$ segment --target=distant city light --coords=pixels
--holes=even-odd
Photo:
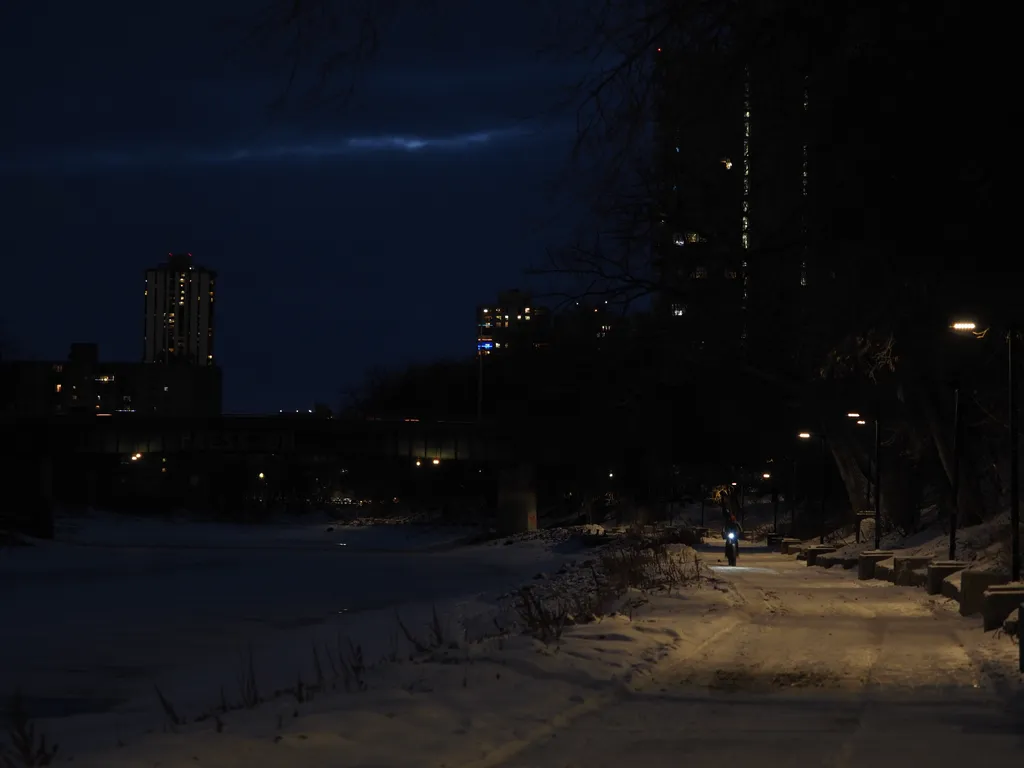
[[[438,458],[434,458],[432,461],[432,462],[435,466],[440,464],[440,459]]]

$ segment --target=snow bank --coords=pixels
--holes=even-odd
[[[980,524],[963,528],[957,531],[957,557],[972,563],[973,568],[981,570],[997,570],[1007,567],[1004,561],[1010,527],[1008,511]],[[928,556],[937,559],[948,559],[949,543],[948,520],[936,519],[935,510],[931,509],[924,521],[932,521],[918,532],[909,536],[903,536],[893,530],[881,537],[881,549],[896,551],[902,555],[913,556]],[[867,525],[861,543],[853,542],[852,537],[840,538],[838,532],[825,539],[843,544],[832,557],[855,557],[861,552],[874,549],[874,529]],[[818,544],[818,538],[809,539],[807,544]]]
[[[370,594],[349,590],[350,611],[340,601],[326,618],[318,597],[303,594],[302,584],[327,562],[353,562],[356,558],[322,560],[324,553],[279,553],[269,562],[266,553],[234,552],[233,557],[280,570],[281,592],[276,596],[230,586],[244,605],[231,605],[211,582],[180,590],[179,599],[139,577],[121,579],[119,591],[106,582],[98,601],[71,594],[81,616],[69,604],[53,609],[52,600],[67,592],[63,582],[36,607],[19,605],[23,623],[5,639],[10,657],[20,659],[21,683],[38,730],[61,743],[62,757],[73,756],[77,765],[111,766],[172,765],[416,765],[477,758],[534,737],[541,723],[590,707],[622,687],[650,678],[656,664],[685,652],[713,635],[726,613],[715,613],[733,597],[707,578],[704,588],[655,597],[630,591],[605,606],[605,618],[587,624],[588,616],[561,616],[555,635],[542,642],[523,614],[523,586],[543,604],[594,606],[584,598],[608,578],[596,575],[603,550],[558,555],[548,537],[536,536],[512,546],[485,545],[436,554],[386,555],[397,597],[377,595],[365,562],[346,573]],[[687,567],[698,569],[692,550],[675,545],[670,548]],[[133,590],[138,591],[131,615],[118,618]],[[147,606],[170,619],[162,624],[139,608]],[[107,646],[81,622],[91,618]],[[263,703],[250,709],[241,705],[258,694]],[[290,593],[296,605],[283,606],[280,598]],[[147,591],[161,599],[145,602]],[[180,550],[161,555],[181,558]]]
[[[460,764],[492,764],[549,735],[553,725],[564,723],[608,703],[620,690],[657,684],[659,664],[680,660],[703,646],[736,620],[720,609],[730,603],[730,594],[711,588],[652,598],[631,594],[625,599],[646,601],[632,616],[621,612],[593,623],[568,627],[557,644],[547,644],[526,635],[503,635],[472,642],[453,640],[407,658],[389,661],[357,674],[349,671],[347,691],[344,673],[326,672],[321,691],[299,695],[293,689],[254,709],[210,713],[201,722],[175,726],[169,723],[147,734],[117,734],[104,726],[107,742],[93,738],[93,749],[76,753],[75,765],[114,768],[152,764],[257,768],[302,765],[306,768],[377,765],[428,766]],[[313,664],[306,664],[307,685],[317,680]],[[431,642],[423,629],[421,642]]]

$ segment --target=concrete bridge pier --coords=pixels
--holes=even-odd
[[[536,530],[538,526],[537,515],[536,470],[534,465],[524,463],[501,468],[498,473],[497,514],[497,526],[499,534],[508,535]]]

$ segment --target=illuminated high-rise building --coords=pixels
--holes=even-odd
[[[770,57],[749,62],[728,61],[726,53],[694,53],[665,44],[655,55],[655,134],[654,169],[655,188],[652,254],[661,290],[655,299],[655,313],[676,332],[677,339],[692,349],[726,352],[764,348],[768,336],[787,332],[808,277],[807,203],[809,163],[806,118],[809,99],[807,85],[799,66]]]
[[[546,347],[550,340],[550,317],[546,307],[536,305],[529,295],[517,289],[500,292],[496,302],[477,308],[477,345],[478,355],[501,354],[507,352]]]
[[[214,365],[214,308],[216,273],[193,262],[192,254],[169,254],[164,264],[146,271],[145,278],[144,352],[143,361],[149,363],[180,363],[203,366]]]

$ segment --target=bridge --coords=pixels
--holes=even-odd
[[[521,424],[338,419],[314,415],[228,416],[190,419],[149,417],[132,414],[106,416],[86,414],[44,418],[0,420],[1,480],[25,508],[52,503],[131,509],[180,508],[218,510],[221,515],[239,509],[262,509],[323,496],[328,476],[341,465],[357,464],[375,488],[396,488],[395,495],[425,494],[437,499],[453,492],[505,496],[517,510],[518,527],[535,512],[537,468],[555,470],[572,451],[566,443],[570,436],[537,435]]]
[[[301,415],[231,416],[186,419],[123,415],[104,416],[87,414],[39,419],[9,419],[2,423],[4,451],[27,452],[42,451],[49,454],[98,454],[131,456],[135,454],[199,454],[320,456],[338,458],[398,458],[497,464],[521,457],[551,443],[531,440],[527,437],[486,423],[462,422],[424,422],[413,419],[391,420],[355,420]]]

